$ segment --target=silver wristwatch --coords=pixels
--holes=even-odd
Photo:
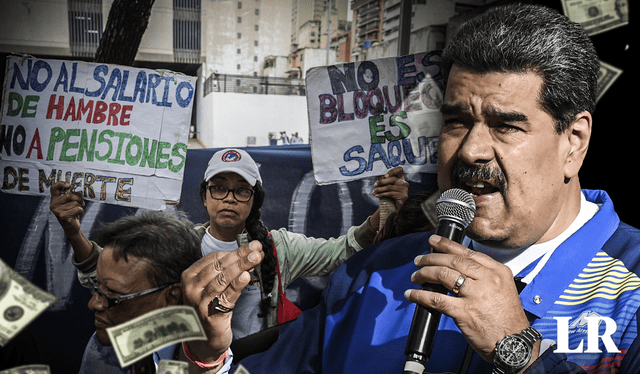
[[[510,335],[507,336],[496,343],[495,356],[493,361],[494,365],[493,374],[505,374],[516,373],[528,364],[532,356],[532,351],[534,343],[541,338],[541,334],[537,330],[532,327],[528,327],[518,334]]]

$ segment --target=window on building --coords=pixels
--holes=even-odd
[[[241,64],[237,64],[237,70],[241,70]]]
[[[237,35],[237,39],[241,39],[241,33],[238,32]]]
[[[258,46],[259,44],[258,40],[254,40],[254,46]]]
[[[237,54],[241,54],[241,50],[239,47],[237,50]]]
[[[237,3],[238,9],[242,9],[242,2],[239,2]]]
[[[259,9],[255,9],[255,15],[259,15]]]
[[[237,23],[241,23],[242,21],[242,17],[238,16],[237,19]]]
[[[258,31],[259,29],[259,25],[255,25],[254,28],[255,31]]]
[[[71,52],[72,56],[79,57],[95,57],[95,53],[99,44],[103,29],[102,22],[102,0],[68,0],[69,33]]]
[[[173,0],[173,39],[174,61],[181,63],[200,63],[201,34],[201,0]]]
[[[258,61],[258,56],[254,56],[253,60],[256,62]]]

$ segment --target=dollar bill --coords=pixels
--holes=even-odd
[[[38,316],[56,300],[56,297],[42,290],[23,277],[1,260],[0,261],[0,346],[3,346]]]
[[[111,327],[106,330],[120,363],[123,368],[164,347],[184,341],[193,340],[206,340],[206,335],[194,308],[189,306],[172,306],[150,312],[118,326]]]
[[[589,36],[594,35],[619,27],[629,24],[629,15],[628,0],[562,0],[563,11],[566,16],[573,21],[583,26]]]
[[[597,86],[596,95],[596,102],[600,99],[618,77],[622,74],[623,70],[622,70],[604,62],[600,61],[600,69],[599,69]]]
[[[188,363],[180,361],[168,360],[161,360],[158,364],[157,374],[188,374]]]
[[[50,374],[50,370],[49,366],[45,365],[26,365],[12,368],[5,370],[0,371],[0,374]]]

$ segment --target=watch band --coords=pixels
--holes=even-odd
[[[526,365],[531,359],[531,355],[534,343],[542,337],[540,333],[533,327],[530,326],[518,334],[510,335],[502,339],[496,343],[496,355],[493,360],[494,364],[493,374],[509,374],[514,373],[526,366]],[[497,348],[501,346],[501,343],[509,340],[521,340],[528,346],[529,352],[528,351],[529,359],[521,366],[512,366],[502,361]]]
[[[538,340],[542,338],[541,333],[533,327],[529,326],[529,327],[523,330],[520,334],[520,336],[524,338],[526,340],[533,346],[534,343]]]

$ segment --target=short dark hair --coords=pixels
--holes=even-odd
[[[532,72],[538,74],[544,80],[540,94],[541,107],[555,119],[557,132],[562,133],[581,111],[595,112],[597,79],[599,70],[599,62],[594,46],[583,28],[555,10],[537,5],[511,4],[492,8],[463,24],[456,33],[443,52],[442,65],[445,82],[453,65],[481,73],[521,73]]]
[[[129,256],[133,256],[147,260],[150,266],[148,273],[148,279],[152,285],[157,286],[176,283],[180,282],[182,272],[202,257],[201,250],[201,241],[194,228],[194,224],[189,221],[184,213],[178,211],[173,215],[159,211],[147,211],[136,215],[126,216],[111,223],[103,223],[100,228],[93,232],[97,243],[101,245],[113,245],[115,250],[114,255],[115,259],[124,258],[126,262]]]

